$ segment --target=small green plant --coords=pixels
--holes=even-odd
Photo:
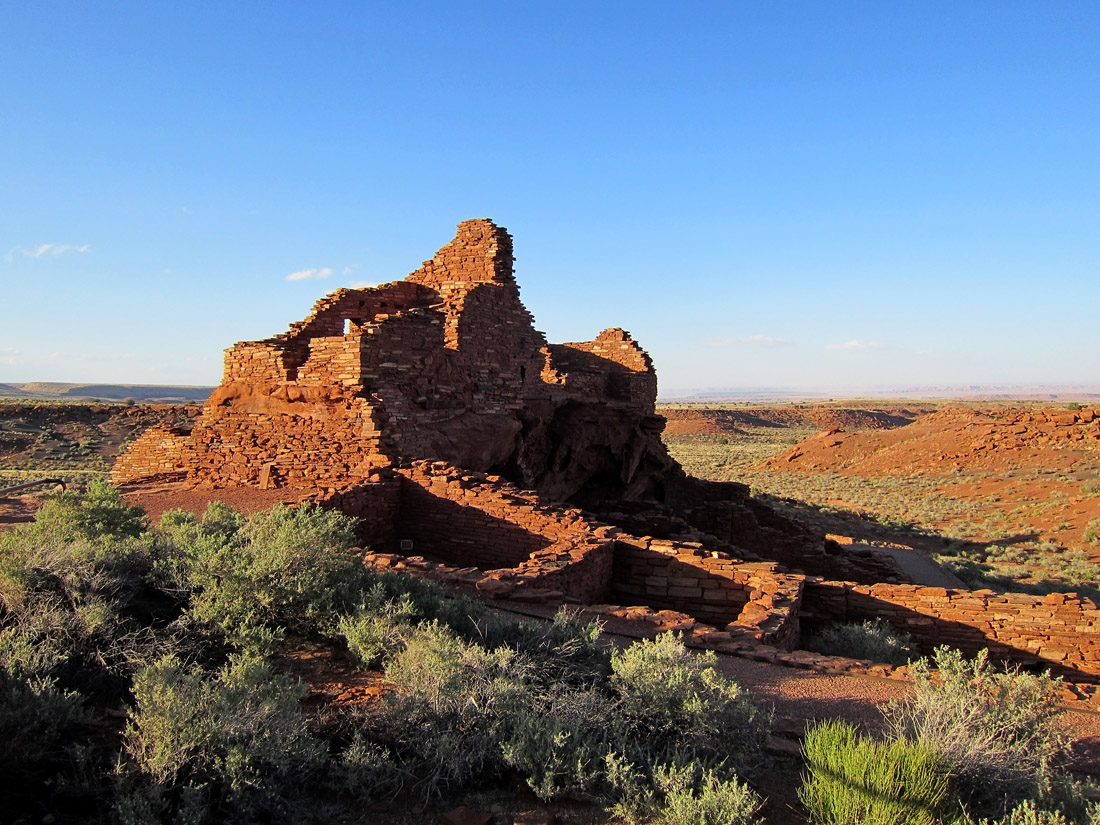
[[[725,779],[712,770],[691,765],[678,768],[674,766],[659,766],[655,771],[655,785],[665,796],[657,815],[658,821],[672,825],[756,825],[761,821],[758,814],[762,806],[762,799],[749,787],[735,778]]]
[[[1062,811],[1056,810],[1046,810],[1038,806],[1034,800],[1024,800],[1007,814],[999,820],[982,819],[981,825],[1073,825],[1077,820],[1068,819]],[[1093,810],[1087,821],[1090,825],[1096,825],[1099,811]]]
[[[1100,519],[1093,519],[1088,522],[1082,536],[1084,540],[1091,544],[1100,544]]]
[[[990,667],[986,650],[970,661],[951,648],[938,647],[931,658],[921,659],[913,665],[914,690],[909,698],[888,706],[886,717],[892,736],[930,748],[951,768],[953,788],[968,810],[979,816],[1000,816],[1016,802],[1035,796],[1050,788],[1056,759],[1065,753],[1069,736],[1053,722],[1061,710],[1058,701],[1059,681],[1047,675],[1035,676],[1014,671],[996,672]]]
[[[170,527],[181,552],[175,556],[176,575],[191,593],[191,616],[221,628],[231,640],[244,647],[254,647],[249,641],[271,637],[263,629],[283,628],[302,631],[336,626],[337,617],[357,601],[370,576],[350,550],[355,542],[353,518],[306,503],[294,509],[279,505],[266,512],[254,514],[241,525],[220,509],[209,510],[198,527],[177,516]]]
[[[916,652],[910,635],[893,630],[885,620],[880,618],[859,623],[832,625],[811,636],[805,644],[808,650],[825,654],[899,665],[906,664]]]
[[[665,633],[652,640],[644,640],[614,654],[611,661],[611,687],[618,695],[617,723],[618,751],[627,758],[642,764],[651,763],[656,753],[691,750],[698,759],[726,760],[730,770],[745,771],[754,763],[770,726],[770,717],[755,706],[746,692],[735,682],[724,677],[715,668],[716,656],[712,650],[702,654],[689,652],[672,633]],[[646,743],[641,753],[635,743]]]
[[[285,677],[272,675],[270,667],[257,658],[236,657],[215,675],[184,667],[175,657],[168,657],[140,671],[134,681],[135,709],[126,730],[126,750],[139,771],[153,783],[119,800],[121,818],[140,818],[142,812],[166,814],[173,807],[191,810],[198,804],[216,805],[240,819],[284,814],[292,797],[303,792],[313,772],[323,763],[325,745],[309,736],[298,702],[304,691]]]
[[[841,720],[833,720],[818,724],[807,731],[804,743],[804,753],[809,775],[799,792],[799,798],[816,825],[938,825],[948,798],[948,770],[941,758],[928,746],[901,740],[881,743],[858,737],[853,726]]]
[[[1081,493],[1088,495],[1100,495],[1100,477],[1084,480],[1081,486]]]

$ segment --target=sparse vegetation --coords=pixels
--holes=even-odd
[[[877,619],[851,624],[841,624],[829,626],[810,636],[805,643],[806,649],[820,653],[899,665],[907,664],[916,652],[911,637],[907,634],[894,631],[884,619]]]
[[[711,658],[692,655],[670,634],[611,653],[599,641],[600,628],[562,611],[551,624],[509,619],[421,579],[370,573],[350,552],[355,524],[342,515],[306,506],[245,516],[213,503],[200,519],[184,511],[167,512],[156,529],[110,487],[95,484],[86,492],[51,496],[39,521],[0,535],[0,689],[5,700],[0,725],[4,792],[13,816],[44,804],[81,804],[88,822],[317,822],[370,799],[442,799],[457,789],[498,786],[506,777],[521,777],[541,799],[580,799],[672,823],[754,822],[762,800],[741,780],[756,764],[770,721],[738,686],[718,674]],[[392,693],[353,712],[307,719],[300,703],[305,687],[275,670],[270,654],[287,655],[286,633],[346,647],[363,666],[383,669]]]
[[[1068,742],[1065,732],[1052,722],[1061,711],[1058,701],[1058,681],[1047,675],[1036,676],[1015,671],[999,672],[992,668],[984,651],[971,661],[948,647],[939,647],[932,656],[913,665],[914,691],[909,699],[892,705],[887,712],[888,728],[894,738],[919,744],[938,754],[950,768],[953,790],[968,811],[977,816],[1000,816],[1022,800],[1037,798],[1051,791],[1059,758],[1065,755]]]
[[[707,433],[665,436],[671,454],[695,475],[717,481],[742,481],[779,511],[832,532],[872,541],[919,545],[935,553],[936,546],[950,545],[935,558],[971,587],[1025,593],[1077,592],[1100,601],[1100,568],[1089,554],[1094,553],[1096,528],[1066,519],[1072,510],[1070,496],[1093,496],[1100,492],[1099,463],[1095,457],[1081,458],[1066,478],[1059,478],[1047,467],[1009,463],[998,472],[932,462],[930,467],[907,474],[861,476],[838,464],[817,466],[811,473],[761,466],[764,460],[817,433],[817,429],[800,426],[739,426],[727,436]],[[1084,472],[1091,476],[1078,482]]]

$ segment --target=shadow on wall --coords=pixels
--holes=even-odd
[[[412,481],[402,478],[400,498],[392,540],[392,549],[405,555],[421,555],[459,567],[474,567],[484,570],[518,567],[535,553],[553,543],[547,538],[501,518],[492,515],[477,507],[451,501]]]
[[[1046,597],[904,585],[858,585],[847,582],[831,582],[809,579],[804,586],[801,616],[806,623],[857,622],[881,617],[897,630],[910,634],[926,654],[939,644],[955,647],[972,656],[985,647],[992,658],[1029,668],[1037,667],[1070,677],[1075,681],[1100,683],[1100,612],[1091,601],[1055,594]]]
[[[618,541],[615,546],[611,584],[611,599],[620,604],[644,604],[652,608],[675,610],[721,628],[737,619],[749,598],[744,583],[736,581],[731,576],[705,570],[696,563],[678,560],[676,556],[646,547],[639,547],[625,541]]]

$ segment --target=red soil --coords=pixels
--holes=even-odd
[[[1062,545],[1088,546],[1083,534],[1090,521],[1100,518],[1100,495],[1090,492],[1086,482],[1100,478],[1100,410],[1070,410],[1052,407],[994,405],[984,408],[947,408],[922,416],[907,426],[887,430],[852,432],[831,427],[758,465],[757,470],[794,473],[830,473],[867,478],[884,477],[920,477],[942,481],[938,489],[953,498],[974,503],[975,507],[1011,513],[1040,537],[1053,539]]]

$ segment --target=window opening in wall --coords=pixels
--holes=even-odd
[[[351,331],[351,319],[344,319],[343,330],[343,335],[348,335]]]

